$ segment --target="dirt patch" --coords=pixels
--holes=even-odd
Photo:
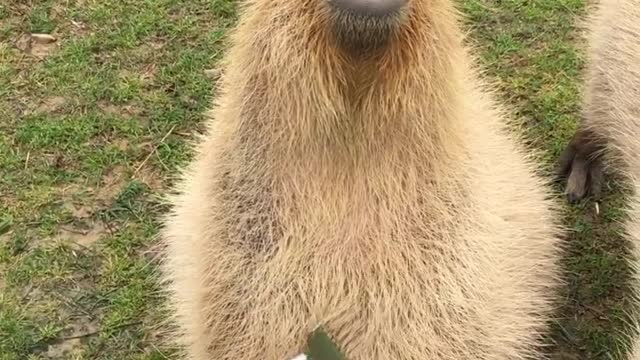
[[[145,86],[151,85],[156,77],[158,72],[158,68],[156,64],[150,63],[141,68],[133,70],[127,69],[121,70],[119,73],[120,78],[125,79],[135,80],[139,81]]]
[[[81,37],[91,33],[91,31],[90,27],[86,24],[82,22],[71,20],[71,26],[73,34],[77,37]]]
[[[133,178],[145,184],[152,190],[157,191],[162,189],[164,184],[164,179],[163,175],[159,172],[153,169],[148,166],[143,166],[145,167],[140,168]]]
[[[118,149],[122,151],[126,151],[130,148],[130,144],[128,140],[126,139],[116,139],[112,144]]]
[[[100,102],[99,101],[98,106],[104,113],[109,114],[122,115],[122,111],[120,107],[106,102]]]
[[[151,48],[155,50],[159,50],[163,48],[165,46],[165,42],[161,40],[157,39],[155,39],[147,42],[147,45],[151,47]]]
[[[83,184],[79,184],[69,184],[66,186],[62,186],[58,188],[58,198],[65,199],[70,199],[76,197],[80,197],[87,198],[90,194],[92,190]]]
[[[70,203],[66,203],[64,206],[72,215],[74,218],[79,219],[84,219],[89,218],[93,215],[94,211],[94,209],[89,206],[79,205],[74,204]]]
[[[90,247],[100,239],[103,235],[108,234],[104,226],[98,223],[92,223],[87,229],[72,227],[61,227],[56,238],[62,241],[68,241],[86,248]]]
[[[45,358],[50,359],[67,359],[79,354],[82,350],[82,343],[80,338],[73,338],[75,339],[70,339],[57,343],[49,345],[46,352],[43,354]]]
[[[109,205],[120,193],[126,186],[130,179],[126,166],[115,166],[104,174],[99,184],[95,187],[85,183],[76,183],[60,188],[57,194],[57,198],[64,199],[65,203],[63,207],[67,210],[77,219],[85,219],[90,218],[95,214],[97,210]],[[123,143],[121,146],[127,145]]]
[[[156,76],[158,71],[158,69],[157,65],[153,64],[148,64],[150,65],[145,66],[140,76],[140,80],[144,83],[142,84],[148,85],[152,83]]]
[[[55,36],[48,34],[24,34],[15,41],[15,47],[25,53],[36,57],[42,59],[52,54],[59,46],[59,41]]]
[[[134,105],[129,104],[127,105],[120,105],[122,106],[112,104],[108,102],[102,101],[98,103],[98,108],[106,114],[115,115],[125,117],[135,116],[142,113],[142,109]]]
[[[64,107],[67,103],[67,99],[63,97],[59,96],[53,96],[46,99],[36,108],[35,112],[44,113],[54,113]]]
[[[82,339],[98,332],[99,329],[95,321],[85,317],[73,319],[73,322],[65,332],[65,336],[55,343],[49,345],[46,351],[43,355],[49,359],[66,359],[70,358],[74,355],[82,353]]]
[[[105,174],[102,179],[102,185],[95,191],[96,199],[103,202],[110,202],[117,197],[126,186],[128,182],[127,171],[125,166],[116,166]]]
[[[155,38],[153,39],[147,39],[147,41],[143,43],[134,50],[135,56],[141,59],[145,59],[149,60],[162,49],[166,46],[166,42],[161,39]]]

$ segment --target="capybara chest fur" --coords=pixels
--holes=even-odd
[[[559,254],[558,217],[547,186],[506,123],[505,117],[481,82],[462,43],[456,12],[448,0],[396,0],[390,3],[311,0],[296,2],[280,0],[252,0],[244,5],[224,63],[224,73],[206,133],[195,146],[196,156],[183,173],[162,233],[167,245],[165,270],[180,331],[176,335],[191,359],[245,359],[286,360],[304,351],[308,334],[321,325],[350,360],[393,359],[538,359],[551,312]]]

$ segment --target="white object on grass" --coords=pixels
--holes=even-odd
[[[304,354],[300,354],[296,356],[292,359],[290,360],[309,360],[309,359],[306,354],[302,353]]]

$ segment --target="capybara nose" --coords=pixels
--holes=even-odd
[[[407,0],[328,0],[332,5],[341,10],[349,11],[355,15],[374,17],[381,17],[393,14],[401,9],[407,2]]]

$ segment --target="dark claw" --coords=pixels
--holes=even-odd
[[[570,204],[575,204],[581,200],[581,198],[577,195],[573,193],[568,193],[567,195],[567,199]]]
[[[594,137],[589,131],[583,130],[578,130],[574,135],[570,142],[560,155],[557,168],[557,175],[559,179],[566,179],[566,195],[569,203],[574,204],[580,201],[588,195],[598,199],[600,195],[603,178],[602,165],[599,157],[601,153],[600,146]]]

